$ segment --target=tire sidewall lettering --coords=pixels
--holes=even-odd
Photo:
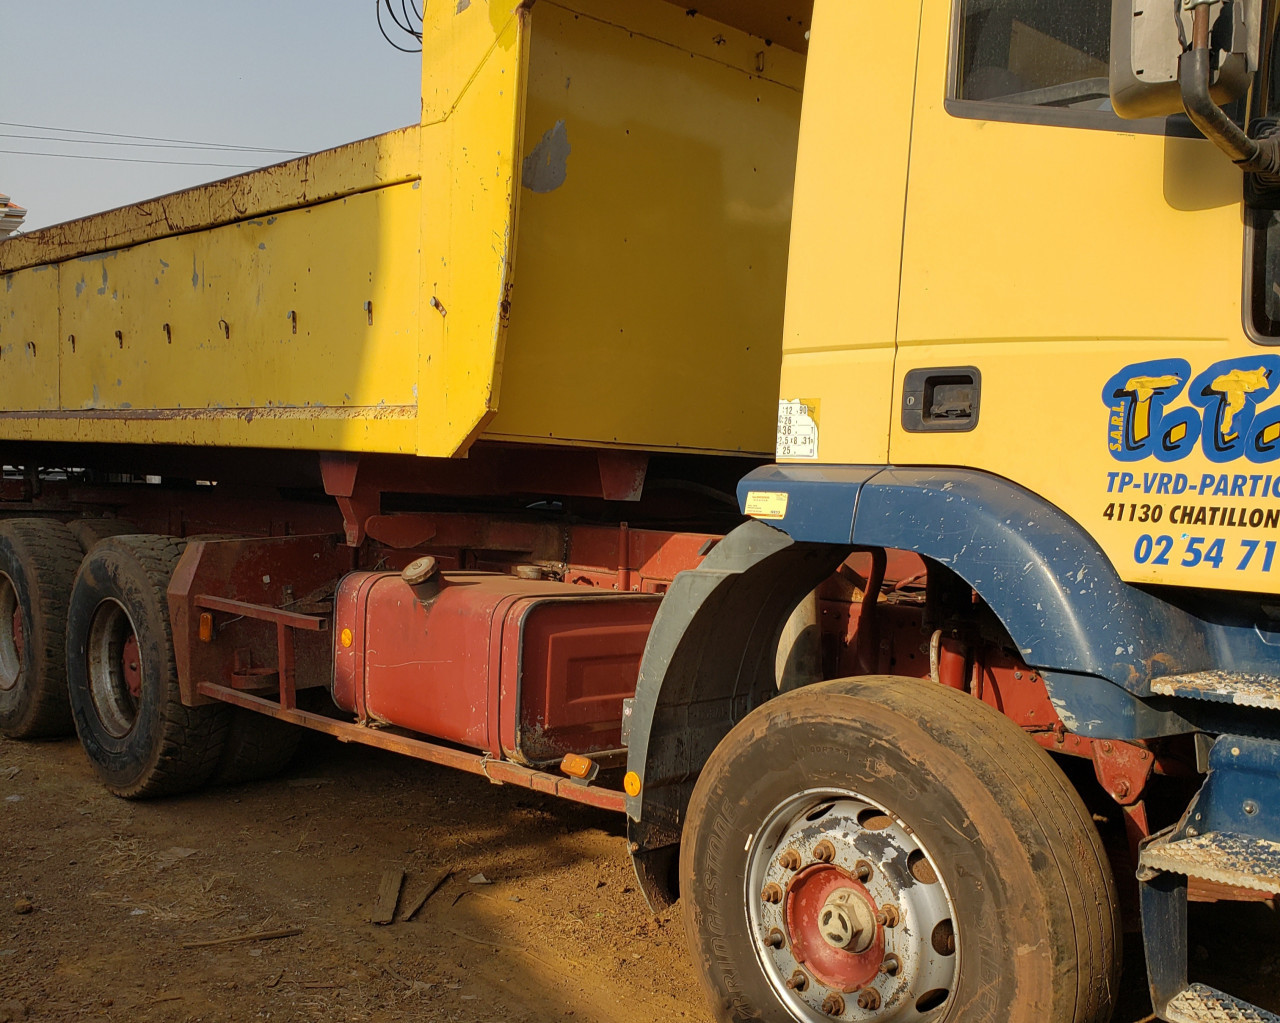
[[[893,736],[867,737],[858,749],[838,738],[845,726],[779,715],[765,718],[716,769],[717,780],[705,791],[704,802],[718,808],[684,839],[696,844],[681,853],[698,863],[696,910],[686,909],[692,939],[698,944],[714,978],[713,1003],[726,1007],[728,1019],[789,1018],[757,962],[745,960],[755,942],[743,903],[748,849],[764,816],[800,789],[849,789],[885,807],[912,830],[931,856],[955,903],[961,967],[947,1019],[1002,1021],[1018,990],[1045,990],[1054,967],[1048,945],[1035,939],[1043,909],[1034,896],[1033,865],[1000,850],[1019,843],[1013,827],[990,794],[975,784],[954,792],[945,779],[945,763],[956,755],[935,739],[938,757],[913,760],[894,746]],[[988,835],[981,834],[974,817],[991,821]],[[1039,981],[1026,986],[1027,970],[1039,975]],[[727,779],[745,780],[732,789]]]

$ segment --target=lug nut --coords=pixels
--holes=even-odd
[[[813,850],[813,855],[816,860],[823,863],[830,863],[835,859],[836,851],[834,846],[828,839],[823,839],[817,843]]]
[[[791,871],[797,871],[803,863],[799,852],[795,849],[791,848],[782,853],[778,861],[780,866],[785,869]]]
[[[797,969],[789,979],[785,982],[787,987],[798,992],[803,992],[808,986],[809,980],[806,974],[802,971]]]
[[[869,862],[865,860],[859,860],[855,866],[854,871],[855,875],[859,881],[865,884],[869,881],[873,874],[873,870]]]
[[[891,928],[896,926],[899,922],[900,918],[899,910],[894,905],[883,905],[876,915],[877,923],[885,927]]]
[[[890,954],[885,955],[880,967],[880,972],[887,975],[892,976],[896,975],[900,968],[900,959],[894,954]]]
[[[859,991],[857,999],[857,1004],[859,1008],[873,1011],[879,1008],[881,1003],[881,998],[879,993],[876,989],[868,987]]]
[[[846,1006],[843,997],[837,993],[831,991],[824,1000],[822,1006],[822,1010],[826,1013],[833,1016],[840,1016],[844,1014]]]
[[[770,882],[764,886],[761,896],[764,902],[776,904],[781,902],[783,897],[783,892],[780,886],[774,882]]]
[[[775,949],[781,948],[785,942],[785,938],[783,932],[777,928],[772,928],[765,937],[764,942],[766,946]]]

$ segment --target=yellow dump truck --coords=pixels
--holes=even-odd
[[[721,1019],[1105,1023],[1117,998],[1123,905],[1143,931],[1153,1011],[1167,1021],[1279,1018],[1187,977],[1187,901],[1200,896],[1264,899],[1280,889],[1280,353],[1280,55],[1272,0],[912,0],[881,6],[837,0],[451,0],[425,8],[420,125],[0,243],[0,731],[17,739],[75,731],[108,789],[134,799],[282,770],[304,726],[626,814],[635,872],[652,906],[679,900],[710,1005]]]

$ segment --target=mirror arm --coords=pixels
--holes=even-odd
[[[1209,93],[1212,71],[1208,35],[1208,4],[1195,7],[1193,27],[1193,48],[1183,53],[1179,59],[1179,81],[1183,106],[1188,116],[1200,131],[1246,172],[1270,175],[1280,174],[1280,137],[1252,139],[1216,104]]]

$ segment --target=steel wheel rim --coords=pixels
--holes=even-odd
[[[137,655],[137,639],[133,623],[123,605],[113,599],[103,600],[95,610],[88,633],[86,648],[86,665],[90,698],[100,723],[111,737],[120,738],[127,736],[136,725],[141,699],[141,670]]]
[[[810,1023],[838,1019],[884,1023],[924,1023],[942,1018],[955,988],[960,956],[953,901],[930,854],[908,825],[882,805],[854,791],[830,788],[801,791],[775,807],[748,841],[745,904],[757,961],[777,996],[795,1020]],[[824,933],[839,941],[851,933],[849,923],[860,923],[848,945],[839,948]]]
[[[24,638],[21,609],[12,579],[6,574],[0,572],[0,691],[10,691],[16,688],[23,668],[23,644]]]

